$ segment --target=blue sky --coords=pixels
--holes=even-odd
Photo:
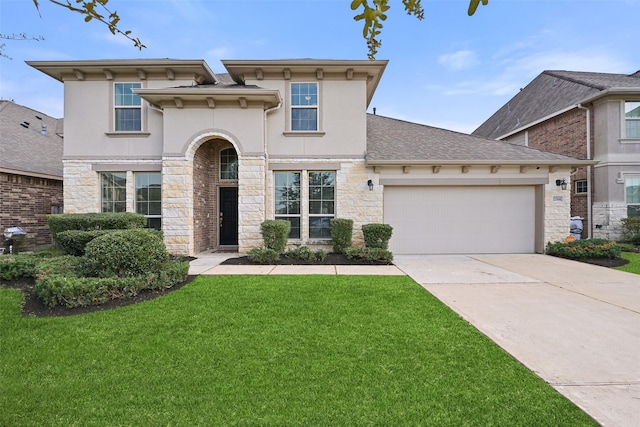
[[[376,106],[377,114],[468,133],[472,131],[541,72],[547,69],[623,73],[629,74],[640,70],[639,22],[640,0],[491,0],[488,6],[480,6],[474,16],[467,17],[468,0],[423,0],[425,19],[420,21],[406,15],[399,0],[391,0],[392,7],[381,38],[383,44],[376,59],[388,59],[389,63],[369,110]],[[13,59],[0,58],[0,97],[56,117],[63,116],[63,85],[26,65],[25,60],[60,60],[134,58],[204,59],[215,72],[224,72],[220,59],[366,59],[367,53],[360,22],[355,22],[347,0],[110,0],[109,7],[118,11],[122,19],[120,28],[131,31],[148,47],[139,52],[125,37],[111,35],[105,27],[95,22],[85,23],[82,18],[44,0],[40,0],[41,18],[30,0],[0,0],[0,34],[22,33],[45,37],[44,42],[5,41],[4,52]]]

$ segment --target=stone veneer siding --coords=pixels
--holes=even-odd
[[[625,202],[595,202],[593,205],[593,220],[594,224],[602,226],[599,228],[593,228],[593,238],[601,238],[618,241],[622,238],[622,219],[627,218],[627,206]]]
[[[571,208],[570,204],[571,196],[571,183],[568,179],[568,171],[564,172],[549,173],[549,184],[545,184],[544,236],[544,241],[545,245],[550,242],[564,241],[565,238],[570,235],[570,226]],[[567,190],[563,190],[554,183],[558,179],[566,179],[568,185]]]
[[[0,234],[8,227],[21,227],[27,234],[24,240],[19,246],[19,250],[33,250],[48,247],[52,245],[51,235],[46,218],[49,214],[62,212],[63,200],[63,184],[62,180],[43,178],[5,173],[0,173]],[[2,244],[0,248],[5,247],[4,237],[2,234]]]

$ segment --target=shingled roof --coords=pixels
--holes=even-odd
[[[574,158],[526,147],[438,128],[375,115],[367,114],[367,151],[366,158],[367,164],[372,165],[465,164],[476,164],[565,165],[591,164]]]
[[[580,103],[606,91],[622,90],[627,91],[636,89],[640,95],[640,71],[629,75],[622,74],[564,71],[544,71],[474,131],[472,135],[480,136],[493,139],[499,139],[515,131],[542,119],[574,108]]]
[[[57,179],[62,179],[63,173],[62,156],[63,152],[62,119],[56,119],[30,108],[22,106],[6,100],[0,100],[0,170],[10,173]]]

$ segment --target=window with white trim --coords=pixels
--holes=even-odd
[[[141,98],[132,91],[141,87],[141,83],[114,83],[114,130],[120,132],[137,132],[142,131],[142,105]]]
[[[318,83],[291,83],[290,103],[291,113],[291,131],[318,131],[318,112],[319,108],[318,99]]]
[[[625,176],[625,198],[627,206],[627,217],[640,217],[640,176]]]
[[[575,192],[576,194],[580,194],[587,193],[588,191],[588,184],[587,180],[578,180],[576,181],[575,182]]]
[[[162,180],[161,173],[157,172],[135,172],[135,196],[136,212],[145,215],[147,219],[147,227],[161,230],[162,218]]]
[[[288,220],[291,224],[291,230],[289,236],[292,239],[301,239],[301,172],[281,172],[279,171],[274,173],[275,189],[275,219],[279,219]]]
[[[101,211],[110,213],[121,212],[126,212],[126,172],[114,172],[110,173],[100,173],[101,189]]]
[[[335,179],[336,173],[329,171],[315,171],[309,173],[309,238],[316,239],[331,239],[331,234],[330,221],[335,215]]]
[[[625,138],[640,138],[640,101],[625,101]]]

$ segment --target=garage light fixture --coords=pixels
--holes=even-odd
[[[373,181],[370,178],[367,183],[368,187],[370,191],[373,191],[374,185]]]
[[[556,185],[561,187],[562,190],[566,190],[567,188],[567,184],[565,180],[566,179],[559,179],[555,181]]]

